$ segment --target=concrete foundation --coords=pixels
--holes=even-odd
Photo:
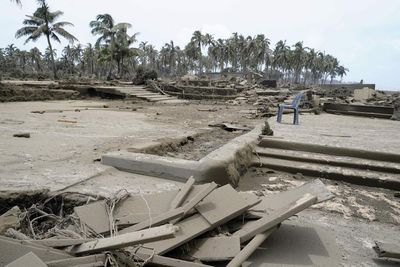
[[[125,171],[185,182],[192,175],[197,183],[204,183],[213,181],[221,185],[231,183],[234,187],[238,184],[240,177],[251,164],[254,145],[261,131],[261,125],[258,125],[251,131],[230,141],[225,145],[209,154],[198,161],[193,161],[147,154],[123,152],[113,152],[102,156],[102,163]]]

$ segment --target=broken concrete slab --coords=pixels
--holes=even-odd
[[[97,255],[92,255],[81,257],[76,257],[67,259],[51,261],[46,262],[47,266],[50,267],[60,267],[81,266],[93,267],[97,266],[102,267],[105,265],[106,258],[106,255],[102,254],[95,254]]]
[[[25,255],[12,262],[5,266],[8,267],[28,267],[26,266],[33,267],[47,267],[47,265],[37,256],[32,252],[30,252]]]
[[[252,216],[256,218],[261,218],[267,214],[268,214],[284,207],[295,201],[302,196],[307,193],[309,193],[317,197],[317,202],[322,202],[333,198],[333,195],[319,179],[315,179],[298,187],[282,192],[261,197],[261,202],[250,209],[247,213]],[[248,194],[255,195],[252,193],[245,193]]]
[[[354,92],[354,100],[359,101],[365,101],[372,97],[373,95],[376,91],[367,87],[366,87],[362,89],[355,89]]]
[[[241,229],[233,234],[235,236],[239,236],[242,243],[247,241],[251,239],[256,235],[264,232],[276,226],[283,221],[317,202],[317,197],[310,194],[306,193],[295,201],[284,207],[276,210],[256,221],[249,222],[244,225]]]
[[[391,258],[396,259],[400,259],[400,246],[397,244],[387,243],[381,242],[377,242],[376,240],[376,246],[375,244],[374,249],[377,253],[379,257]]]
[[[239,237],[227,236],[219,236],[217,237],[212,237],[195,240],[193,246],[188,253],[188,257],[198,260],[205,261],[224,261],[229,260],[235,257],[240,251],[240,241]]]
[[[171,225],[166,225],[162,226],[156,227],[140,231],[129,233],[122,234],[117,236],[107,238],[103,238],[77,245],[74,246],[69,249],[69,253],[73,254],[78,256],[84,254],[91,254],[109,250],[117,249],[126,247],[138,244],[143,244],[156,241],[161,239],[165,239],[169,238],[174,237],[175,233],[178,229],[178,227]]]
[[[42,261],[49,261],[63,259],[71,258],[72,256],[68,254],[63,251],[54,249],[47,247],[33,244],[28,241],[22,241],[0,236],[0,266],[4,266],[21,257],[30,252],[32,252],[38,256]]]
[[[21,211],[18,206],[15,206],[0,216],[0,234],[4,234],[4,233],[8,228],[12,228],[17,229],[20,227],[20,221],[19,217],[21,213]]]

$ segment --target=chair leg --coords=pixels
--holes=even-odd
[[[297,125],[299,124],[299,111],[300,110],[296,109],[294,111],[295,116],[294,114],[294,124]]]
[[[280,123],[281,123],[283,110],[282,108],[278,106],[277,115],[277,122]]]
[[[280,117],[279,119],[280,113],[280,108],[278,104],[277,114],[276,112],[277,118],[277,122],[280,122]]]

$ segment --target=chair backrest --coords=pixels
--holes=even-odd
[[[302,91],[301,93],[297,94],[294,98],[291,104],[292,106],[297,107],[300,103],[300,101],[302,97],[304,94]]]

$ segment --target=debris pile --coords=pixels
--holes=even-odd
[[[0,236],[0,266],[52,266],[56,267],[67,266],[142,266],[146,265],[169,266],[211,266],[222,263],[227,266],[240,266],[261,244],[272,233],[279,230],[280,224],[292,216],[317,203],[330,199],[332,195],[319,179],[282,193],[258,196],[251,192],[238,192],[230,185],[219,186],[214,183],[194,185],[194,178],[189,178],[186,184],[179,190],[146,195],[130,195],[125,190],[120,191],[113,197],[74,207],[69,214],[62,205],[53,210],[48,206],[50,199],[26,209],[13,208],[0,217],[0,225],[8,237]]]

